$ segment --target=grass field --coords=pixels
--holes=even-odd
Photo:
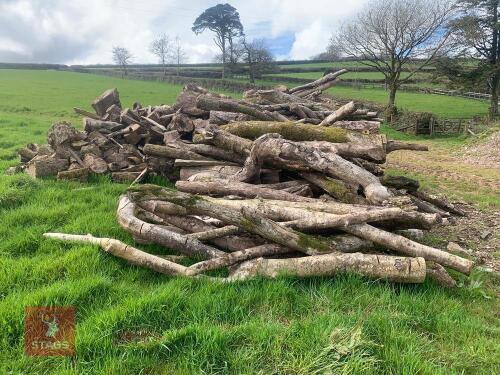
[[[378,80],[384,80],[384,75],[379,72],[348,72],[340,76],[341,79],[355,79]],[[297,73],[288,73],[272,74],[269,76],[287,77],[308,79],[315,80],[320,78],[323,76],[323,72],[301,72]],[[429,74],[423,73],[418,73],[413,76],[416,79],[424,79],[429,77]],[[401,72],[401,79],[409,76],[410,72]]]
[[[136,100],[145,104],[168,103],[173,101],[181,87],[151,82],[131,81],[83,74],[40,71],[0,71],[0,266],[0,374],[379,374],[492,374],[500,372],[500,333],[497,277],[477,271],[456,290],[445,290],[429,283],[410,286],[371,281],[352,275],[328,279],[317,278],[304,280],[283,277],[277,280],[257,280],[231,285],[214,284],[206,281],[167,277],[134,267],[101,252],[95,246],[67,245],[46,240],[40,235],[47,230],[115,237],[132,244],[132,238],[120,229],[115,219],[116,199],[127,187],[98,178],[85,185],[44,180],[35,181],[23,175],[3,176],[3,170],[17,163],[15,149],[28,142],[43,142],[51,122],[65,119],[79,123],[71,109],[73,105],[88,108],[93,98],[106,88],[118,87],[124,105],[130,105]],[[74,358],[54,357],[26,357],[23,353],[23,319],[25,306],[74,305],[77,311],[77,354]],[[165,253],[164,248],[144,246],[145,251]],[[463,141],[457,140],[451,147],[460,147]]]

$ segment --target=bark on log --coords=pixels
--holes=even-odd
[[[73,107],[73,109],[75,112],[76,113],[89,118],[96,120],[101,120],[101,117],[93,113],[77,107]]]
[[[171,231],[168,231],[156,225],[153,225],[136,218],[134,213],[135,209],[135,204],[126,196],[121,196],[118,207],[117,213],[118,221],[121,227],[130,233],[138,237],[143,238],[152,242],[171,249],[178,251],[183,254],[192,257],[199,257],[205,259],[221,256],[226,253],[210,246],[206,245],[195,239],[190,238]]]
[[[252,146],[252,141],[232,134],[222,130],[215,126],[209,126],[204,129],[197,130],[193,137],[193,142],[196,143],[211,144],[221,149],[241,155],[246,157],[249,153]]]
[[[419,199],[428,202],[441,209],[456,215],[461,216],[466,216],[465,212],[454,205],[439,197],[434,195],[431,195],[421,191],[416,191],[416,188],[415,191],[411,191],[410,193]]]
[[[309,83],[295,87],[290,89],[289,92],[291,94],[302,91],[314,89],[326,83],[334,80],[339,76],[343,74],[348,72],[348,70],[344,69],[339,70],[339,71],[331,73],[328,74],[319,79]]]
[[[260,276],[274,278],[282,274],[300,277],[323,276],[334,276],[338,274],[353,272],[371,278],[406,283],[421,283],[425,280],[426,272],[426,266],[423,258],[412,258],[383,255],[377,255],[355,253],[351,254],[330,254],[298,258],[282,259],[267,259],[261,258],[243,263],[230,273],[230,279],[246,279],[250,277]]]
[[[83,118],[82,121],[85,132],[89,133],[93,131],[97,131],[106,133],[109,132],[109,133],[124,129],[127,125],[116,122],[107,121],[103,121],[90,118]]]
[[[276,190],[250,184],[226,180],[219,180],[215,179],[210,181],[178,181],[176,184],[176,188],[180,191],[193,194],[211,195],[222,196],[233,195],[250,198],[256,198],[273,199],[287,201],[301,201],[305,202],[316,201],[315,199],[292,194],[282,190]]]
[[[84,157],[83,162],[84,166],[94,173],[98,174],[102,174],[107,172],[108,170],[107,164],[105,160],[93,154],[88,153]]]
[[[181,265],[151,254],[145,252],[126,244],[118,240],[109,238],[98,238],[91,235],[77,235],[58,233],[44,233],[43,236],[47,238],[68,242],[77,242],[94,244],[99,246],[106,252],[127,261],[132,264],[153,270],[160,273],[168,275],[184,275],[187,268]]]
[[[473,266],[473,262],[469,260],[465,259],[438,249],[433,248],[410,240],[402,236],[384,231],[367,224],[356,224],[342,229],[347,232],[356,236],[367,239],[402,254],[415,257],[422,257],[428,260],[434,261],[444,266],[449,267],[465,274],[469,275]]]
[[[347,130],[356,132],[360,132],[364,134],[378,134],[380,129],[380,122],[376,121],[360,120],[349,120],[347,121],[343,120],[341,121],[337,121],[329,126],[336,128],[341,128]]]
[[[383,144],[374,139],[374,142],[360,142],[334,143],[323,141],[307,141],[302,143],[318,149],[326,153],[332,153],[337,154],[345,158],[360,158],[377,163],[384,163],[386,160],[386,154]]]
[[[339,108],[325,118],[320,124],[320,125],[325,126],[330,125],[337,121],[342,119],[355,112],[356,111],[356,107],[355,103],[352,101],[348,103]]]
[[[154,156],[167,158],[172,159],[203,160],[214,160],[207,157],[200,155],[181,146],[177,144],[171,144],[167,146],[148,144],[144,145],[143,151],[146,155],[150,155]]]
[[[235,176],[235,179],[241,181],[248,181],[259,172],[263,162],[274,167],[284,168],[292,170],[305,171],[309,171],[313,170],[344,181],[351,185],[363,187],[364,193],[368,201],[374,204],[378,204],[388,199],[391,195],[385,186],[384,187],[376,177],[365,170],[349,162],[337,155],[323,153],[301,143],[296,143],[283,139],[276,134],[266,134],[255,141],[250,154],[241,173]]]
[[[229,151],[211,145],[205,144],[195,144],[189,143],[177,142],[173,145],[167,142],[167,147],[174,147],[176,146],[201,155],[218,160],[228,161],[237,163],[241,165],[244,163],[245,159],[242,155]]]
[[[247,260],[260,257],[284,254],[290,252],[290,249],[276,244],[266,244],[246,249],[216,258],[194,264],[186,269],[186,275],[193,276],[208,271],[230,266],[237,263]]]
[[[387,142],[386,147],[386,152],[388,153],[399,150],[404,150],[423,151],[427,151],[429,150],[428,146],[419,144],[414,144],[398,141],[391,140]]]
[[[191,160],[179,159],[175,159],[174,166],[177,167],[200,167],[223,166],[238,166],[238,164],[226,161],[214,160]]]
[[[232,100],[214,98],[209,96],[203,96],[205,95],[197,97],[196,106],[201,109],[208,111],[221,111],[241,113],[251,116],[259,120],[266,121],[272,121],[273,117],[263,111],[257,109],[240,103],[236,101]]]
[[[196,214],[207,215],[218,219],[247,231],[258,235],[268,240],[282,245],[294,250],[300,251],[310,255],[336,251],[335,244],[327,239],[322,239],[291,230],[285,228],[277,223],[262,216],[253,210],[245,208],[238,210],[228,209],[224,207],[213,203],[203,197],[196,196],[172,190],[163,189],[157,186],[151,185],[143,185],[130,188],[139,198],[143,195],[152,193],[160,199],[164,199],[172,203],[183,206],[189,213]]]
[[[184,167],[180,169],[180,180],[203,181],[217,179],[225,179],[232,176],[240,171],[242,167],[236,166],[228,166],[220,166],[188,167]]]
[[[334,198],[342,202],[348,203],[363,204],[367,204],[366,199],[359,195],[355,189],[344,182],[340,180],[326,177],[323,174],[303,172],[298,174],[308,181],[317,186]]]
[[[209,120],[210,124],[222,125],[227,124],[231,122],[238,121],[247,121],[255,119],[251,116],[240,113],[227,112],[221,111],[210,111]]]
[[[415,191],[419,189],[420,185],[418,181],[404,176],[383,176],[382,183],[387,186],[397,189],[403,189],[411,192]]]

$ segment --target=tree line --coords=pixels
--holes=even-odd
[[[493,119],[498,113],[498,92],[500,84],[499,59],[500,55],[499,22],[498,17],[500,0],[371,0],[353,17],[345,21],[332,36],[325,52],[317,56],[321,59],[333,60],[352,58],[384,75],[388,91],[387,116],[396,114],[396,94],[402,84],[407,83],[426,66],[433,64],[439,73],[446,76],[452,83],[466,87],[472,83],[482,82],[491,94],[490,115]],[[263,40],[247,40],[237,9],[229,4],[219,4],[205,10],[194,21],[192,30],[196,35],[209,31],[214,35],[214,42],[220,52],[216,60],[222,64],[222,79],[238,72],[245,72],[252,83],[269,69],[274,59]],[[157,56],[166,73],[166,64],[174,62],[177,66],[177,74],[186,57],[179,38],[172,41],[164,33],[152,42],[150,51]],[[129,51],[122,47],[113,47],[114,62],[121,66],[125,74],[132,57]],[[463,64],[464,58],[475,63]]]

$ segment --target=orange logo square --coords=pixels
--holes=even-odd
[[[25,307],[25,351],[28,356],[71,356],[75,354],[75,308],[70,306],[59,307],[55,306],[49,307]]]

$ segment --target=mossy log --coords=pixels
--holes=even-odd
[[[346,131],[342,129],[308,125],[304,124],[297,124],[293,122],[280,122],[258,121],[246,121],[244,122],[236,122],[221,126],[222,129],[232,134],[240,137],[254,140],[267,133],[276,133],[281,135],[286,139],[294,141],[326,141],[334,143],[340,143],[349,142],[349,137]]]

